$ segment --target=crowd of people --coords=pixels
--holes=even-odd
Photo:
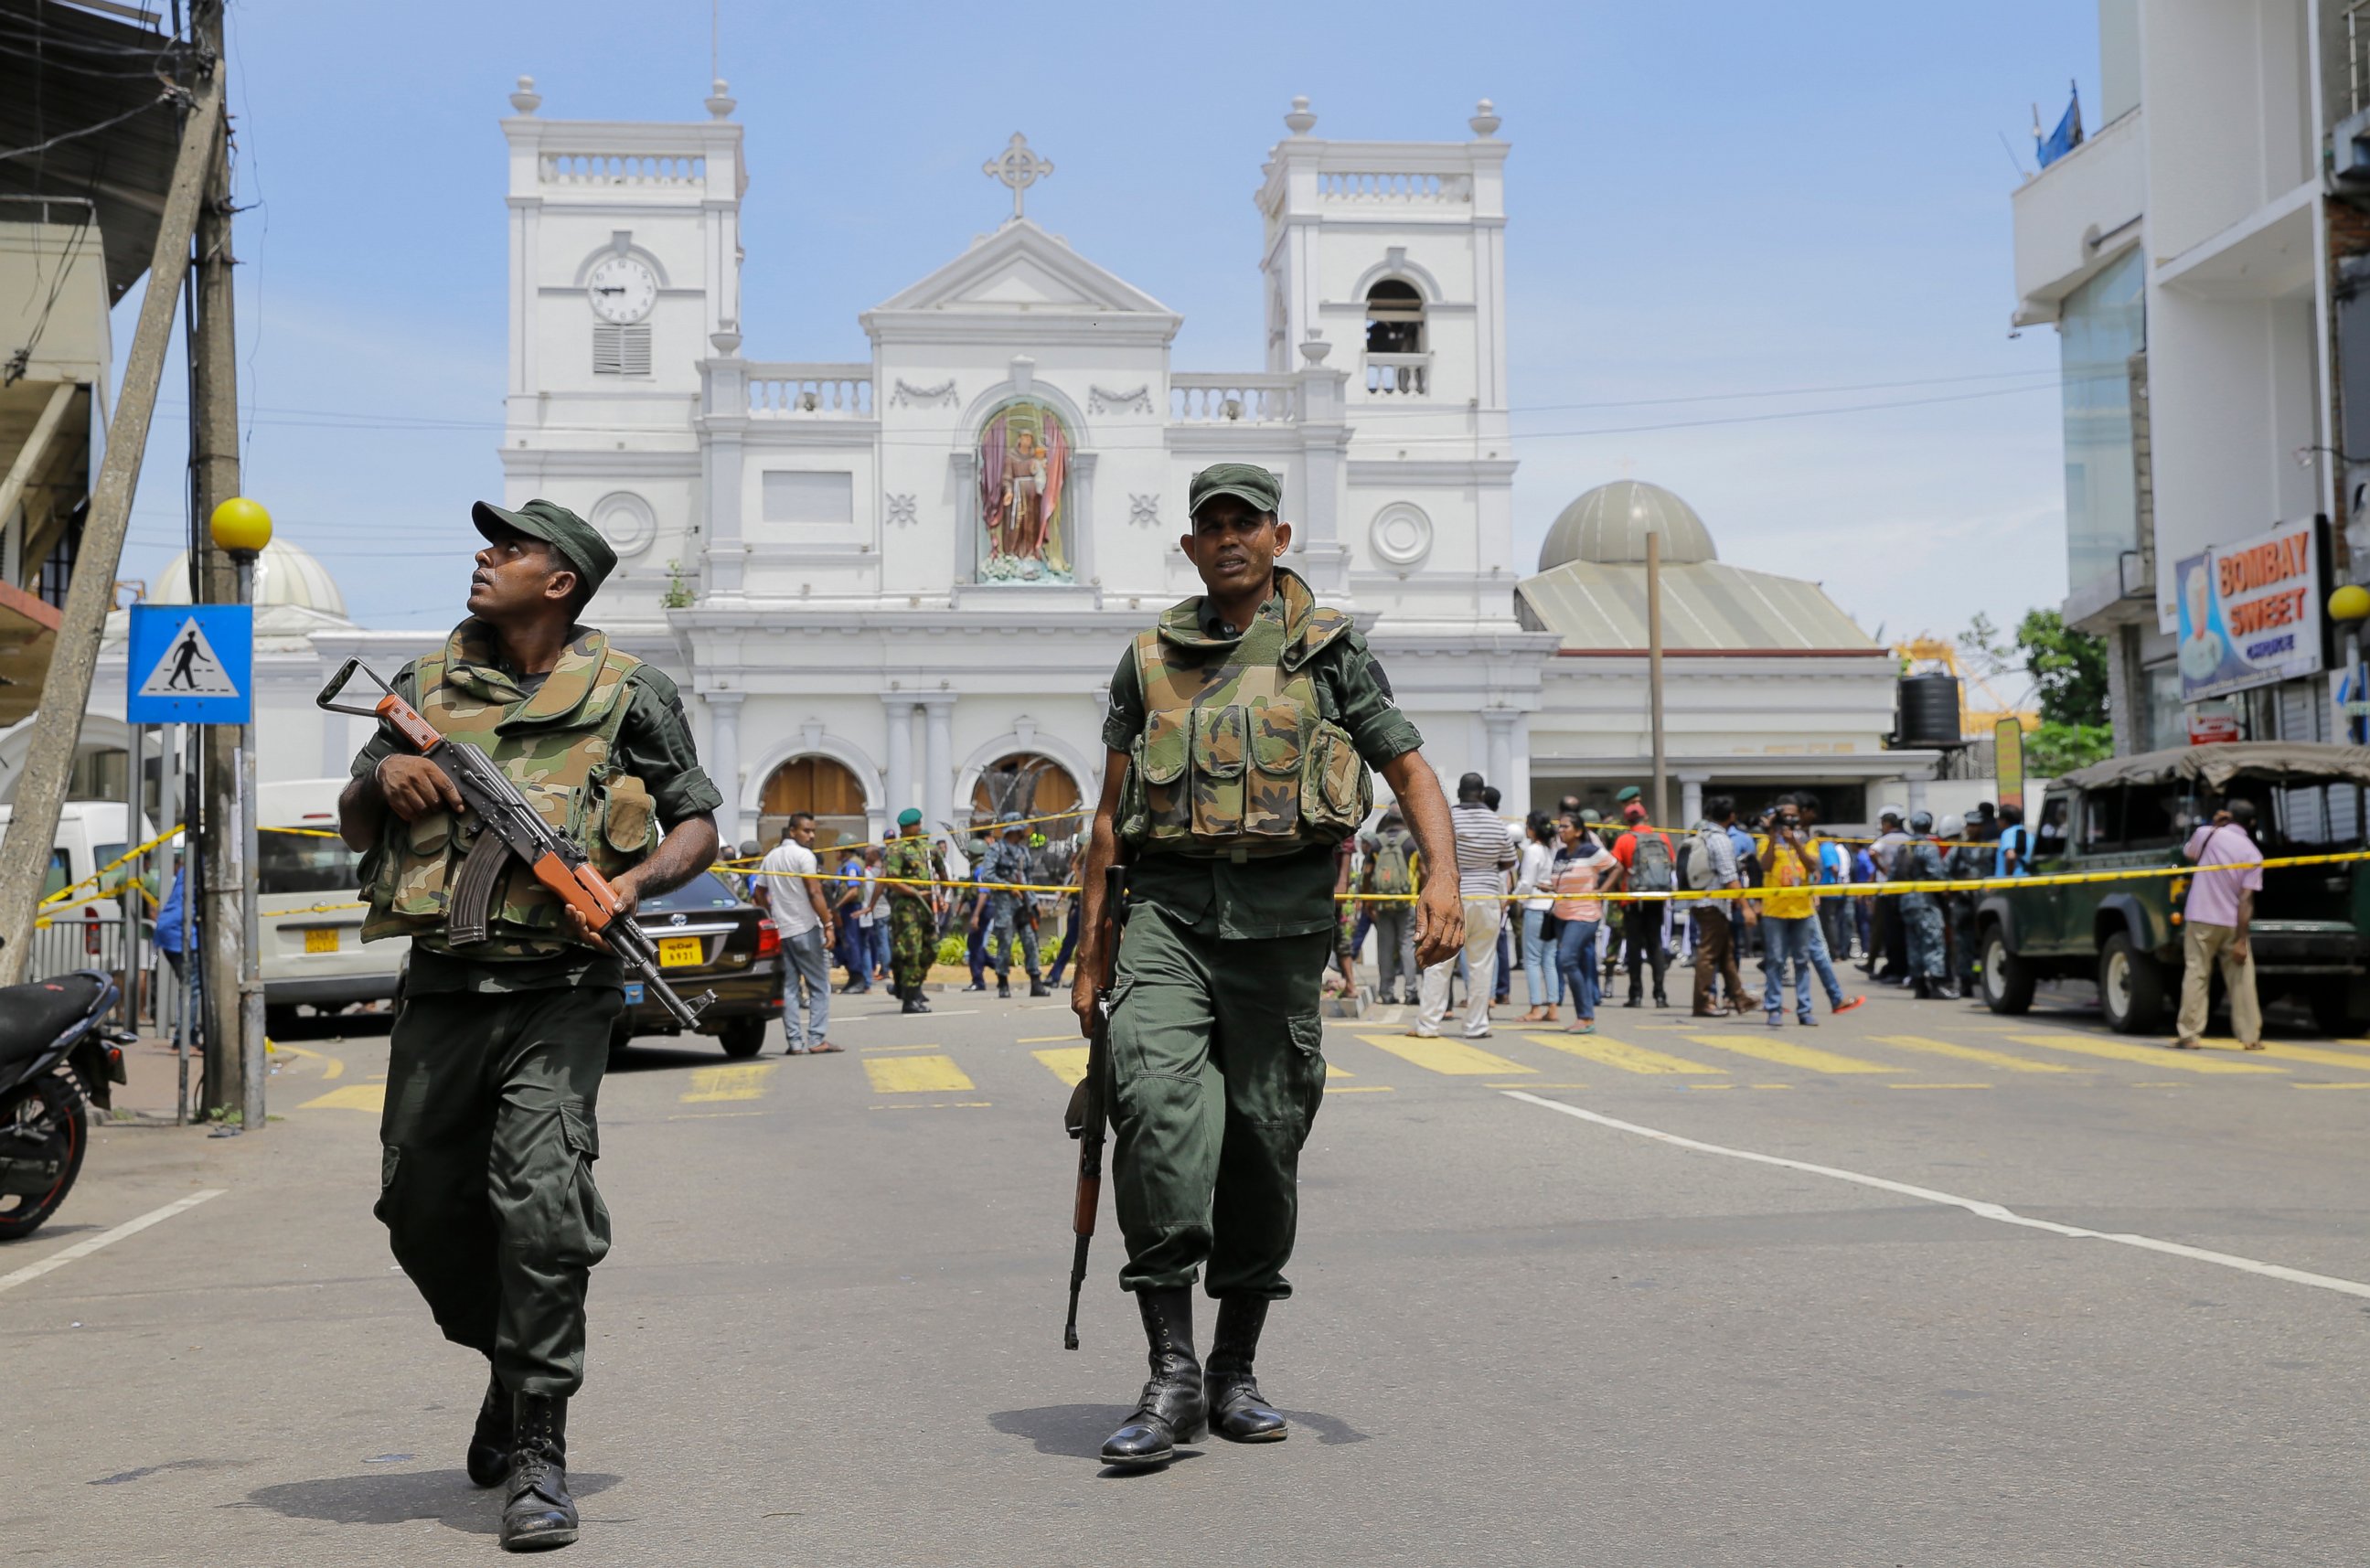
[[[1856,841],[1822,832],[1823,801],[1812,790],[1779,795],[1748,819],[1727,795],[1707,796],[1699,820],[1683,831],[1651,824],[1639,787],[1621,788],[1610,820],[1572,796],[1513,826],[1499,815],[1500,792],[1477,773],[1465,775],[1452,810],[1467,941],[1458,956],[1419,975],[1413,965],[1409,902],[1425,874],[1410,832],[1394,809],[1343,850],[1338,889],[1364,896],[1346,901],[1337,952],[1340,989],[1355,989],[1354,958],[1374,932],[1377,1000],[1418,1009],[1409,1032],[1422,1038],[1441,1034],[1461,993],[1460,1032],[1475,1040],[1491,1032],[1491,1007],[1512,1005],[1512,973],[1522,971],[1528,1007],[1520,1023],[1564,1023],[1569,1032],[1589,1032],[1608,993],[1624,992],[1621,1007],[1672,1008],[1667,975],[1674,963],[1692,967],[1692,1016],[1762,1013],[1771,1027],[1782,1024],[1789,986],[1796,1021],[1814,1026],[1821,996],[1832,1013],[1859,1007],[1838,971],[1856,957],[1864,978],[1939,1001],[1972,994],[1976,961],[1973,894],[1912,892],[1879,897],[1878,885],[2028,874],[2037,844],[2018,809],[1985,803],[1968,819],[1884,806],[1874,838]],[[1619,898],[1623,894],[1693,894],[1681,899]],[[1743,967],[1758,961],[1759,983],[1747,983]]]
[[[1840,976],[1854,960],[1863,979],[1939,1001],[1973,995],[1977,972],[1973,892],[1878,894],[1881,885],[2023,876],[2053,848],[2047,825],[2029,828],[2019,807],[1983,802],[1966,818],[1882,805],[1869,840],[1824,834],[1822,799],[1811,790],[1779,795],[1748,818],[1729,795],[1706,796],[1699,820],[1684,831],[1652,824],[1639,787],[1618,790],[1610,820],[1572,795],[1513,825],[1500,814],[1501,793],[1476,772],[1459,778],[1452,817],[1467,935],[1463,951],[1426,971],[1416,967],[1412,898],[1426,873],[1414,835],[1395,805],[1337,850],[1336,894],[1342,898],[1328,989],[1354,995],[1371,934],[1376,1001],[1416,1009],[1409,1034],[1437,1038],[1452,1021],[1466,1039],[1487,1038],[1520,973],[1526,1009],[1515,1021],[1592,1033],[1599,1007],[1618,991],[1623,1008],[1672,1008],[1666,979],[1673,964],[1691,969],[1690,1014],[1702,1019],[1759,1012],[1776,1028],[1789,1009],[1801,1025],[1862,1005]],[[925,974],[948,935],[962,936],[972,990],[1010,998],[1016,955],[1033,998],[1054,995],[1078,943],[1076,893],[1021,892],[1064,885],[1076,844],[1012,812],[964,845],[963,871],[950,871],[950,841],[940,836],[901,869],[890,863],[921,820],[910,811],[891,845],[850,845],[819,854],[813,816],[796,813],[751,884],[781,929],[788,964],[785,1025],[792,1053],[838,1051],[826,1038],[835,966],[841,994],[892,986],[912,1011],[927,1011],[918,983],[900,980],[892,934],[900,873],[940,884],[912,894],[926,906],[927,944],[915,974]],[[2218,967],[2239,1010],[2233,1023],[2244,1042],[2261,1037],[2245,921],[2250,896],[2244,874],[2198,880],[2188,916],[2180,1041],[2197,1038],[2209,974]],[[2257,861],[2244,801],[2199,830],[2187,853],[2210,864]],[[1678,900],[1617,897],[1684,891],[1699,896]]]

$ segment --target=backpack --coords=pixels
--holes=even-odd
[[[1713,852],[1706,836],[1711,833],[1725,833],[1725,829],[1706,824],[1700,827],[1680,847],[1678,864],[1680,881],[1685,888],[1696,891],[1708,891],[1716,886]]]
[[[1378,836],[1372,859],[1371,891],[1376,894],[1405,894],[1415,891],[1407,837],[1404,834],[1393,833]]]
[[[1666,836],[1660,832],[1635,832],[1630,884],[1635,891],[1645,893],[1663,893],[1674,891],[1675,883],[1672,847]]]

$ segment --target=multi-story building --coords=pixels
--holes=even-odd
[[[2337,721],[2327,673],[2326,588],[2370,565],[2363,494],[2370,461],[2370,330],[2348,376],[2341,344],[2370,225],[2354,203],[2369,186],[2370,9],[2362,0],[2100,0],[2102,127],[2014,193],[2016,324],[2059,329],[2064,385],[2068,624],[2109,639],[2112,718],[2119,752],[2179,744],[2226,717],[2249,738],[2330,739]],[[2349,378],[2363,435],[2339,439]]]

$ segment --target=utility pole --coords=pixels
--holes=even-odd
[[[1669,826],[1663,691],[1663,647],[1660,595],[1661,540],[1659,527],[1646,534],[1646,588],[1649,642],[1649,668],[1652,778],[1652,822],[1658,827]]]
[[[254,742],[252,725],[199,725],[201,887],[188,890],[201,899],[199,928],[203,1003],[204,1113],[245,1113],[248,1060],[261,1050],[244,1042],[243,892],[253,873],[238,813],[240,763]],[[218,126],[195,234],[195,308],[190,338],[195,517],[209,520],[219,504],[241,493],[233,300],[232,202],[227,117]],[[197,600],[207,605],[237,603],[240,584],[235,562],[201,526],[191,541],[200,564]],[[224,0],[196,0],[191,19],[195,40],[225,75]]]
[[[216,59],[199,81],[186,119],[105,450],[14,803],[10,835],[0,853],[0,985],[22,980],[37,905],[89,695],[105,617],[112,605],[116,576],[181,284],[188,271],[191,233],[205,185],[207,148],[218,142],[224,76]]]

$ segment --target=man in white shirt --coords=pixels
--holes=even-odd
[[[794,813],[777,846],[764,858],[754,881],[753,898],[777,925],[787,961],[783,1019],[789,1054],[838,1052],[826,1039],[831,991],[829,957],[836,926],[818,876],[819,864],[812,848],[817,828],[812,813]],[[803,1022],[798,991],[802,984],[805,993]]]
[[[1485,1039],[1490,1034],[1490,1009],[1496,968],[1498,933],[1505,913],[1504,896],[1517,859],[1505,824],[1484,802],[1485,781],[1478,773],[1467,773],[1459,780],[1456,804],[1451,809],[1460,890],[1466,921],[1464,958],[1468,973],[1467,1003],[1463,1033],[1467,1039]],[[1437,1037],[1447,1009],[1450,983],[1457,960],[1453,956],[1424,971],[1421,980],[1421,1009],[1409,1033],[1421,1038]]]

